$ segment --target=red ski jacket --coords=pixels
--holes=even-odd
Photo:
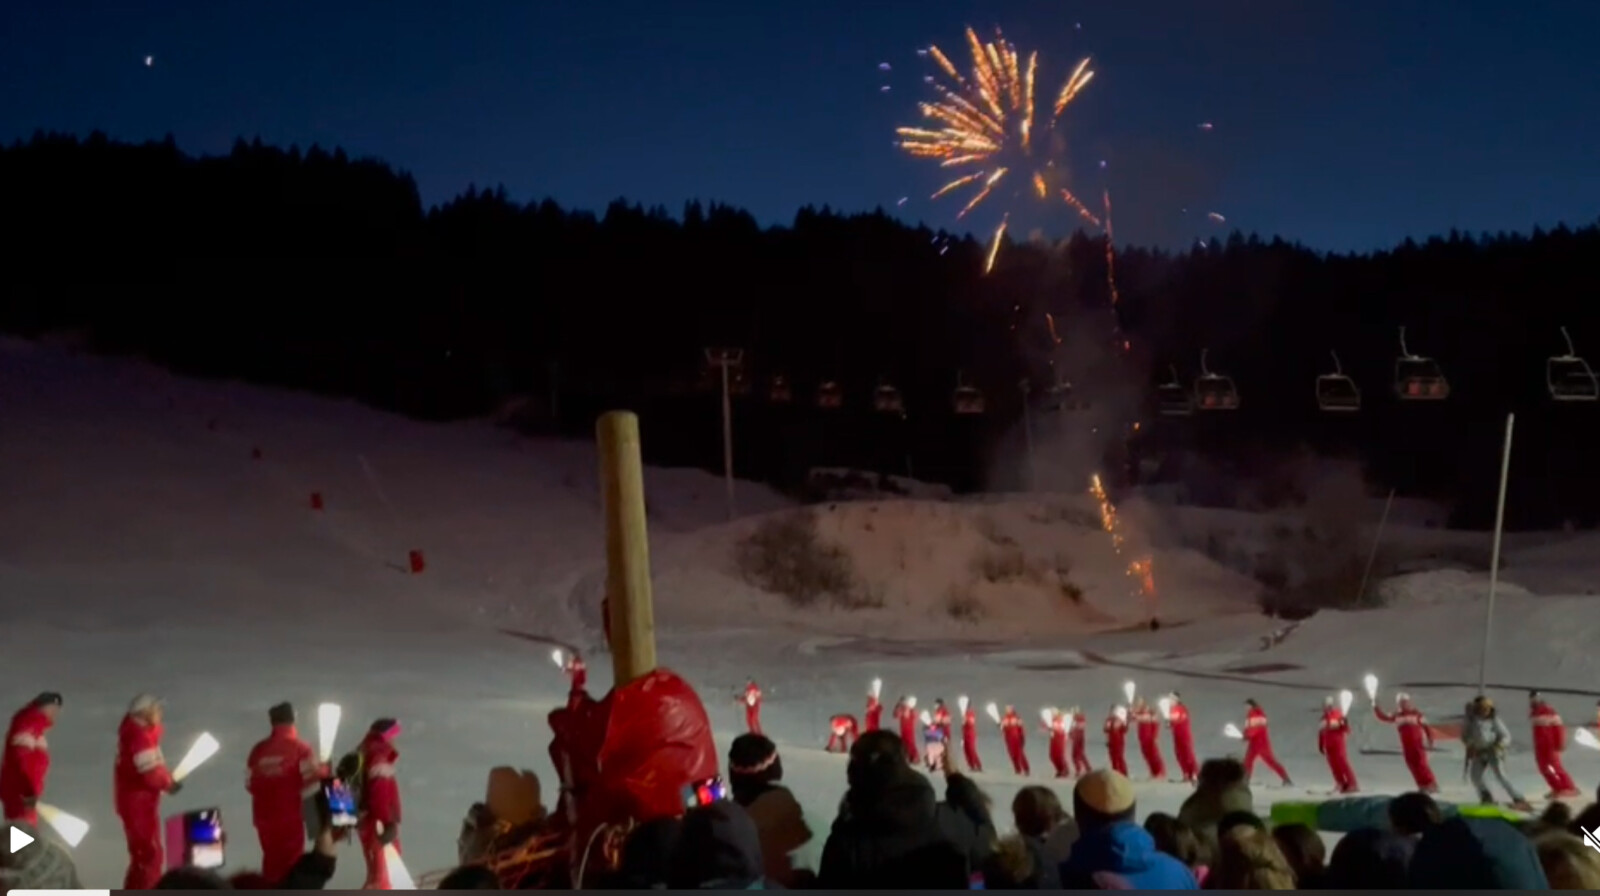
[[[162,726],[145,724],[129,714],[124,717],[119,729],[118,748],[114,769],[114,801],[119,816],[129,810],[139,811],[172,787],[173,782],[161,748]]]
[[[247,761],[247,790],[252,796],[253,819],[256,826],[288,825],[299,824],[302,818],[302,801],[316,793],[325,769],[317,759],[311,746],[299,739],[295,725],[273,725],[272,733],[253,747]]]
[[[19,817],[26,802],[38,800],[42,796],[50,763],[46,733],[54,723],[39,706],[29,705],[15,714],[7,731],[3,755],[0,755],[0,803],[7,817]]]
[[[399,754],[389,738],[380,733],[369,733],[361,745],[365,778],[361,797],[363,814],[388,827],[401,824],[401,802],[396,775],[396,764]]]

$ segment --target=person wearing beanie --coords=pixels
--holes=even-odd
[[[1109,769],[1099,769],[1081,778],[1073,792],[1074,815],[1080,829],[1080,835],[1067,860],[1059,866],[1061,885],[1066,889],[1110,889],[1177,890],[1199,889],[1195,876],[1180,860],[1157,851],[1153,837],[1135,822],[1136,802],[1133,785],[1126,776]]]
[[[374,721],[359,748],[362,773],[359,820],[357,830],[367,868],[367,876],[363,889],[391,889],[384,853],[384,848],[391,845],[400,852],[401,802],[396,770],[399,754],[393,743],[401,731],[401,724],[394,718],[382,718]]]
[[[19,820],[35,827],[38,823],[37,804],[43,795],[50,765],[50,757],[46,735],[54,723],[63,701],[59,693],[47,692],[39,695],[15,713],[8,728],[0,758],[0,809],[5,819]]]
[[[285,701],[267,710],[271,733],[252,747],[247,760],[247,790],[251,794],[253,819],[262,851],[262,875],[273,882],[284,879],[304,852],[307,835],[305,820],[304,802],[315,797],[329,770],[317,758],[311,746],[298,737],[295,710]]]
[[[749,814],[736,803],[722,801],[690,809],[681,820],[668,858],[666,881],[667,889],[765,889],[764,862],[758,829]]]
[[[789,790],[779,784],[783,776],[782,763],[775,744],[764,735],[748,733],[736,737],[730,747],[728,768],[733,801],[745,809],[758,830],[765,879],[787,889],[804,882],[793,866],[792,853],[811,841],[813,834],[806,821],[801,806]]]

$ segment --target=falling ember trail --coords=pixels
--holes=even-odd
[[[992,271],[1000,246],[1008,224],[1008,215],[1005,215],[994,235],[991,246],[986,258],[984,272],[986,274]]]
[[[1089,491],[1098,503],[1102,528],[1110,535],[1114,553],[1121,555],[1125,539],[1121,531],[1121,521],[1116,508],[1106,493],[1100,474],[1093,474],[1091,478]],[[1138,582],[1139,591],[1143,598],[1146,611],[1150,619],[1155,620],[1157,592],[1153,574],[1153,558],[1147,555],[1128,562],[1126,574]]]

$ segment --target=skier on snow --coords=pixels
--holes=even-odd
[[[1325,698],[1318,739],[1318,750],[1325,758],[1333,778],[1336,793],[1351,794],[1358,792],[1358,784],[1349,760],[1346,743],[1349,732],[1349,723],[1334,697],[1330,696]]]
[[[867,702],[864,717],[864,732],[878,731],[881,726],[881,718],[883,707],[876,691],[872,689],[867,696]]]
[[[403,729],[396,719],[386,718],[374,722],[359,747],[363,779],[360,791],[360,809],[357,829],[367,870],[363,889],[392,889],[384,854],[384,846],[393,845],[397,852],[402,851],[399,836],[402,817],[400,795],[396,773],[398,754],[393,742]]]
[[[1271,745],[1267,716],[1254,699],[1246,699],[1246,703],[1250,708],[1247,713],[1245,727],[1243,734],[1246,742],[1246,754],[1243,763],[1247,777],[1251,775],[1255,762],[1259,760],[1265,764],[1280,777],[1284,786],[1291,786],[1292,782],[1281,764],[1276,758]]]
[[[1199,765],[1196,755],[1189,711],[1177,691],[1169,694],[1171,702],[1168,714],[1168,721],[1172,734],[1175,757],[1180,769],[1183,781],[1187,783],[1197,783]]]
[[[1133,718],[1137,725],[1137,735],[1142,756],[1147,765],[1151,781],[1160,781],[1165,779],[1165,767],[1159,744],[1159,738],[1161,731],[1161,720],[1158,714],[1142,696],[1135,699],[1133,706]]]
[[[7,731],[0,764],[0,816],[7,820],[19,820],[34,826],[38,825],[37,803],[43,796],[50,763],[46,734],[53,725],[62,704],[62,695],[47,691],[37,696],[13,716]]]
[[[763,695],[755,680],[749,679],[742,695],[741,701],[744,705],[748,733],[762,734],[760,715]]]
[[[1493,795],[1484,782],[1484,772],[1491,772],[1506,791],[1513,807],[1522,811],[1531,811],[1532,807],[1507,779],[1502,770],[1502,762],[1509,748],[1511,740],[1509,729],[1497,715],[1493,702],[1487,696],[1479,695],[1469,704],[1466,722],[1463,728],[1462,737],[1467,753],[1469,777],[1477,792],[1482,803],[1489,804],[1494,802]]]
[[[948,724],[940,725],[936,716],[930,714],[923,726],[924,756],[927,770],[931,773],[943,770],[946,759],[946,746],[949,735]],[[948,712],[946,718],[948,723]]]
[[[858,730],[857,721],[854,716],[847,714],[836,714],[830,718],[830,735],[826,748],[826,752],[837,752],[848,753],[852,743],[858,738]]]
[[[1439,789],[1426,752],[1433,747],[1433,734],[1423,715],[1414,705],[1409,695],[1399,692],[1396,696],[1397,710],[1394,714],[1385,713],[1373,702],[1374,715],[1382,722],[1396,725],[1401,742],[1403,757],[1418,789],[1425,793],[1438,793]]]
[[[303,853],[306,839],[304,801],[315,796],[330,770],[317,759],[311,746],[298,738],[295,713],[291,704],[285,702],[269,708],[270,735],[252,748],[247,760],[247,789],[252,798],[253,820],[262,850],[262,875],[274,883],[283,881]]]
[[[1068,717],[1059,710],[1050,710],[1047,723],[1042,726],[1044,731],[1049,735],[1048,756],[1057,778],[1067,778],[1070,773],[1067,756],[1068,724]]]
[[[1000,723],[1003,741],[1014,771],[1017,775],[1028,776],[1031,772],[1025,749],[1025,725],[1013,706],[1007,705]]]
[[[576,651],[570,651],[563,657],[562,670],[569,680],[569,691],[568,702],[569,708],[581,703],[588,696],[586,691],[587,677],[586,663]]]
[[[1560,716],[1542,697],[1538,691],[1529,691],[1530,717],[1536,762],[1541,773],[1551,788],[1548,798],[1553,799],[1577,798],[1583,795],[1563,766],[1560,754],[1564,751],[1566,743],[1566,729]]]
[[[913,765],[919,762],[916,727],[918,721],[915,711],[916,700],[914,696],[904,696],[898,701],[894,708],[893,715],[898,723],[900,735],[908,762]]]
[[[152,889],[164,872],[164,856],[160,802],[162,795],[178,793],[182,785],[172,779],[161,748],[163,707],[158,698],[141,694],[133,700],[119,727],[117,754],[114,769],[114,806],[123,824],[129,855],[123,889]]]
[[[1089,773],[1092,769],[1086,750],[1086,741],[1087,723],[1086,716],[1079,707],[1072,707],[1068,712],[1071,719],[1071,726],[1069,732],[1069,740],[1074,774],[1080,777]]]
[[[1103,730],[1107,738],[1107,746],[1109,759],[1112,770],[1126,777],[1128,773],[1125,757],[1125,750],[1128,727],[1127,710],[1121,706],[1113,706],[1103,725]]]
[[[983,769],[977,746],[977,713],[964,696],[958,701],[962,714],[962,725],[961,734],[964,758],[969,771],[981,773]]]

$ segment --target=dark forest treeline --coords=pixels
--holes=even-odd
[[[790,226],[763,229],[741,209],[690,203],[679,213],[616,202],[598,216],[474,189],[435,209],[424,208],[412,179],[382,163],[315,148],[286,150],[240,141],[228,156],[192,158],[168,141],[134,146],[104,138],[43,135],[0,151],[6,258],[0,326],[16,332],[83,331],[103,350],[138,352],[185,371],[347,394],[420,417],[481,416],[514,396],[529,396],[569,432],[587,431],[594,410],[626,404],[644,412],[656,461],[717,467],[720,448],[713,394],[701,391],[703,346],[746,348],[751,395],[740,400],[740,473],[789,482],[813,464],[852,464],[972,486],[1009,486],[1027,378],[1035,411],[1055,366],[1078,384],[1077,397],[1145,422],[1133,449],[1157,475],[1182,475],[1182,459],[1199,453],[1248,471],[1300,446],[1362,456],[1380,483],[1457,501],[1459,521],[1480,525],[1490,516],[1505,412],[1519,412],[1511,517],[1525,526],[1600,517],[1600,477],[1593,469],[1600,403],[1551,403],[1545,388],[1545,358],[1563,352],[1561,325],[1600,363],[1600,226],[1475,237],[1456,233],[1369,256],[1334,256],[1238,233],[1182,253],[1122,247],[1115,257],[1119,310],[1110,311],[1103,240],[1080,232],[1054,246],[1007,243],[992,274],[982,275],[983,244],[903,225],[881,213],[850,216],[803,208]],[[1154,388],[1172,365],[1192,379],[1202,349],[1240,388],[1241,410],[1176,419],[1153,414]],[[1414,352],[1438,358],[1455,394],[1446,403],[1398,402],[1390,391],[1402,324]],[[1364,389],[1359,415],[1319,412],[1312,382],[1331,367],[1330,349]],[[988,412],[979,418],[949,413],[957,377],[985,391]],[[870,412],[872,390],[886,380],[904,392],[906,419]],[[845,408],[818,412],[813,390],[826,379],[843,385]],[[771,375],[793,382],[792,406],[765,401]]]

